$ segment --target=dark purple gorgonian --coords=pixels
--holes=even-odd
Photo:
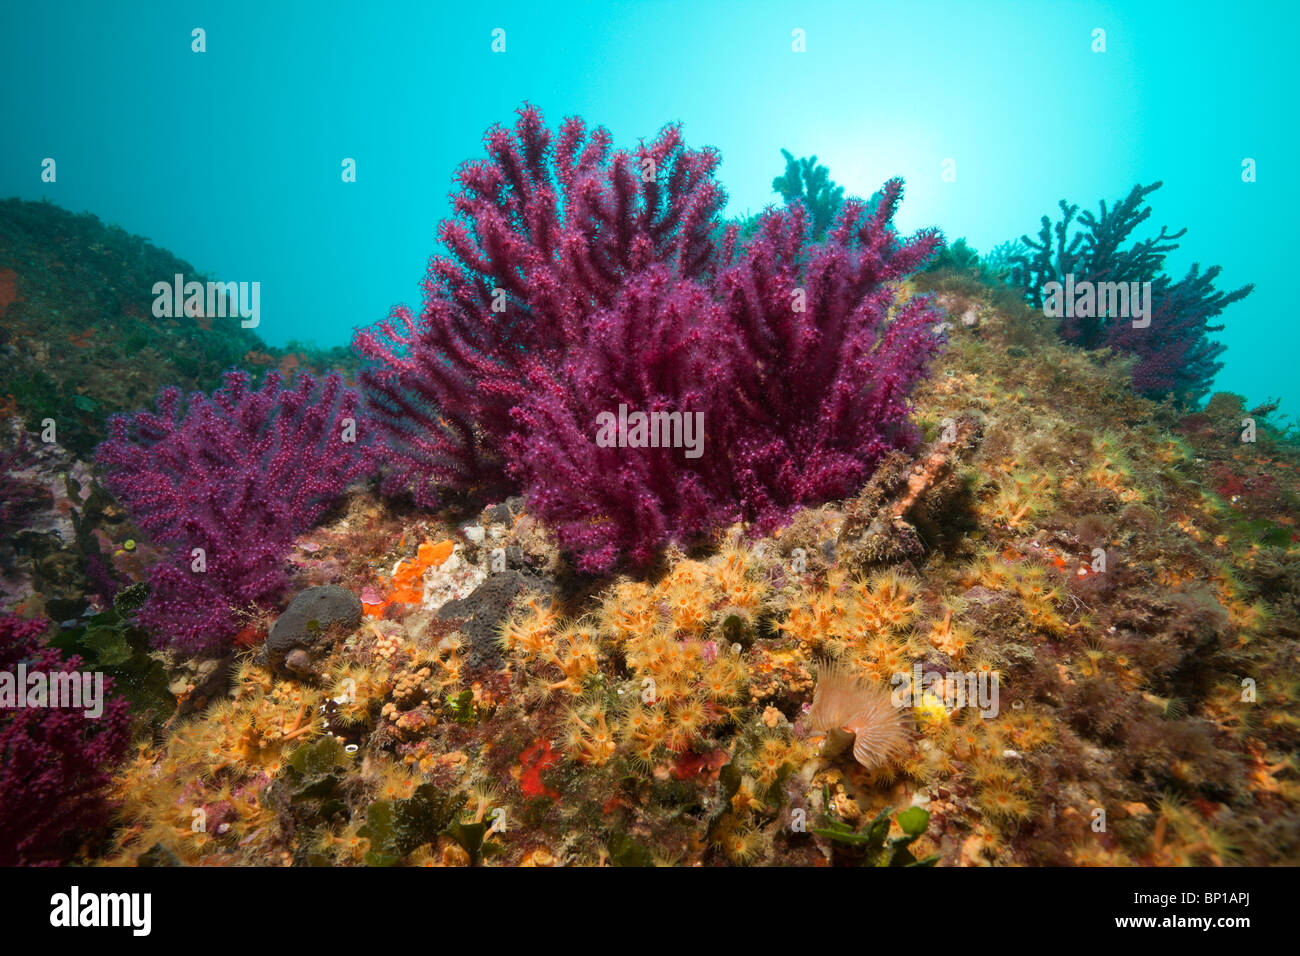
[[[902,241],[891,226],[902,183],[893,180],[870,212],[859,202],[846,202],[825,241],[813,242],[802,206],[769,212],[752,242],[737,250],[735,229],[720,224],[725,195],[714,179],[717,152],[687,150],[675,125],[629,152],[611,152],[607,133],[570,118],[553,144],[537,110],[525,107],[513,132],[496,127],[487,135],[488,160],[462,167],[454,219],[439,229],[450,254],[432,259],[421,318],[404,310],[355,338],[358,349],[377,363],[361,375],[368,400],[390,446],[386,487],[411,491],[419,504],[435,504],[440,490],[520,491],[585,570],[606,571],[620,560],[645,564],[666,541],[685,541],[742,517],[769,528],[797,507],[855,491],[885,452],[909,440],[906,397],[939,345],[936,314],[924,299],[899,302],[895,280],[919,266],[942,242],[936,231]],[[599,423],[621,414],[616,441],[599,441]],[[656,415],[650,440],[625,418]],[[699,448],[683,448],[682,438],[702,441]]]
[[[1165,226],[1155,235],[1139,241],[1130,237],[1153,213],[1145,198],[1163,185],[1158,181],[1148,186],[1135,185],[1127,197],[1110,205],[1102,200],[1097,214],[1060,200],[1061,220],[1054,224],[1044,215],[1037,238],[1020,237],[1025,250],[1011,258],[1011,282],[1019,286],[1030,304],[1060,318],[1060,337],[1086,349],[1110,348],[1135,357],[1132,375],[1134,390],[1154,398],[1170,395],[1183,404],[1195,404],[1207,393],[1223,364],[1217,360],[1227,347],[1210,337],[1225,326],[1210,323],[1230,305],[1250,295],[1253,284],[1222,292],[1214,286],[1222,268],[1193,266],[1180,281],[1163,272],[1167,255],[1178,248],[1186,229],[1171,233]],[[1072,292],[1084,289],[1084,299],[1075,303]]]
[[[140,618],[158,641],[191,654],[220,648],[239,630],[239,610],[270,606],[287,582],[286,561],[294,537],[314,524],[350,483],[371,469],[370,440],[358,414],[359,396],[335,374],[318,381],[301,372],[288,387],[273,370],[255,390],[247,373],[232,370],[211,397],[197,392],[184,401],[178,389],[162,389],[156,411],[116,416],[109,421],[109,438],[95,450],[104,483],[126,507],[133,521],[171,555],[150,570],[151,595]]]
[[[79,675],[84,664],[76,655],[65,660],[57,650],[43,646],[40,639],[50,622],[8,614],[0,616],[0,674],[9,675],[11,694],[28,694],[32,674],[45,681],[44,705],[19,707],[0,689],[0,866],[55,864],[67,861],[83,843],[108,822],[110,807],[104,795],[114,766],[122,759],[130,742],[130,722],[126,700],[111,696],[113,682],[105,677],[102,686],[102,712],[89,717],[90,703],[83,695],[83,707],[55,706],[49,690],[51,675]],[[17,687],[20,673],[29,679]],[[57,683],[71,686],[66,677]]]

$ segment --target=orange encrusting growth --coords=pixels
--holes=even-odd
[[[414,561],[401,561],[395,566],[391,580],[392,587],[387,596],[376,602],[363,601],[363,612],[369,617],[382,618],[387,607],[392,604],[419,604],[423,598],[423,577],[428,568],[441,566],[454,551],[454,543],[451,539],[436,543],[429,541],[420,544]]]

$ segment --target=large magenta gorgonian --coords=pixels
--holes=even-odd
[[[224,386],[210,396],[195,392],[184,402],[179,389],[163,388],[154,411],[111,417],[108,439],[95,450],[106,486],[124,503],[134,523],[171,553],[150,571],[152,592],[140,618],[160,642],[190,653],[219,649],[239,630],[239,610],[270,605],[287,582],[286,561],[294,536],[310,527],[351,482],[370,470],[369,432],[358,419],[359,395],[334,374],[317,381],[303,372],[286,388],[273,370],[255,390],[247,372],[227,371]]]
[[[738,250],[735,229],[720,222],[726,195],[713,177],[720,158],[714,150],[687,150],[675,125],[630,151],[612,152],[608,132],[566,119],[554,143],[535,108],[524,107],[513,131],[495,126],[486,137],[488,159],[461,168],[452,219],[438,231],[449,253],[431,260],[421,316],[403,310],[356,337],[357,349],[376,362],[361,377],[373,415],[388,440],[386,488],[411,491],[419,504],[436,504],[441,490],[497,492],[520,489],[584,570],[606,571],[621,559],[644,564],[665,541],[685,541],[738,517],[771,527],[798,506],[854,492],[886,451],[908,441],[907,396],[940,344],[936,315],[925,298],[900,302],[896,280],[921,265],[943,242],[935,230],[903,241],[890,224],[903,186],[892,180],[873,209],[846,201],[824,242],[814,242],[801,206],[768,212],[754,240]],[[685,448],[597,442],[598,422],[623,407],[635,413],[703,416],[704,453],[690,456]]]
[[[599,128],[589,133],[581,119],[566,120],[554,145],[538,110],[523,108],[513,133],[497,125],[485,136],[489,160],[465,164],[457,173],[461,189],[452,197],[456,217],[441,224],[438,233],[450,254],[431,259],[425,284],[424,311],[418,320],[403,307],[387,321],[357,334],[355,347],[379,363],[362,376],[369,403],[389,443],[386,488],[412,491],[418,503],[432,505],[439,500],[437,488],[508,488],[504,442],[516,427],[510,411],[529,396],[531,367],[559,368],[575,346],[584,342],[597,312],[617,306],[629,278],[657,262],[682,279],[704,278],[719,257],[713,235],[725,195],[711,176],[719,161],[715,152],[686,150],[676,127],[668,127],[635,154],[611,153],[609,132]]]
[[[808,218],[799,204],[768,213],[734,265],[722,271],[710,292],[717,303],[715,338],[726,342],[718,372],[725,383],[725,404],[709,412],[714,460],[721,467],[710,486],[742,503],[742,516],[768,531],[797,507],[854,494],[887,452],[907,444],[915,436],[908,420],[909,394],[940,347],[939,315],[926,297],[901,298],[898,280],[920,267],[943,243],[938,231],[926,230],[909,240],[901,239],[891,225],[904,186],[898,178],[886,183],[871,208],[857,199],[844,202],[824,242],[811,245]]]

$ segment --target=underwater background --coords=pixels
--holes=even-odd
[[[1300,404],[1288,264],[1296,197],[1292,7],[1175,3],[611,3],[463,4],[7,4],[0,22],[0,864],[378,866],[1226,866],[1300,863]]]
[[[278,347],[294,340],[344,346],[354,327],[379,321],[396,302],[414,302],[457,165],[481,152],[482,131],[528,101],[554,119],[575,114],[606,126],[621,147],[679,120],[689,143],[719,148],[730,216],[756,212],[777,200],[769,187],[782,150],[819,159],[850,194],[869,196],[887,177],[903,176],[908,191],[897,222],[904,232],[934,224],[982,252],[1029,232],[1065,198],[1086,208],[1124,196],[1133,184],[1163,181],[1149,226],[1189,229],[1169,268],[1180,276],[1193,261],[1223,265],[1222,286],[1256,285],[1254,293],[1228,311],[1221,339],[1229,348],[1217,386],[1245,395],[1250,405],[1281,396],[1283,415],[1295,414],[1300,395],[1292,359],[1300,334],[1288,316],[1289,227],[1300,193],[1283,164],[1300,146],[1291,115],[1296,91],[1290,43],[1300,15],[1291,3],[1260,3],[1244,14],[1216,2],[920,2],[702,3],[655,0],[643,3],[499,3],[481,11],[446,3],[378,3],[362,9],[305,3],[8,3],[0,13],[1,193],[88,211],[179,255],[213,278],[262,282],[261,338]],[[190,52],[190,30],[207,29],[207,53]],[[41,160],[58,159],[58,182],[42,183]],[[356,183],[340,181],[341,158],[357,160]],[[806,30],[806,54],[791,52],[793,28]],[[1257,181],[1241,181],[1245,157],[1258,163]],[[506,29],[506,53],[490,49],[495,28]],[[1091,50],[1095,28],[1106,30],[1105,53]],[[948,159],[955,160],[955,181],[941,178]]]

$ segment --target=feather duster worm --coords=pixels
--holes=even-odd
[[[902,711],[893,704],[890,693],[878,685],[864,683],[848,669],[837,665],[818,666],[814,699],[807,716],[808,727],[814,732],[827,735],[822,754],[832,758],[852,744],[853,759],[869,770],[874,770],[893,762],[906,750],[909,738]]]

